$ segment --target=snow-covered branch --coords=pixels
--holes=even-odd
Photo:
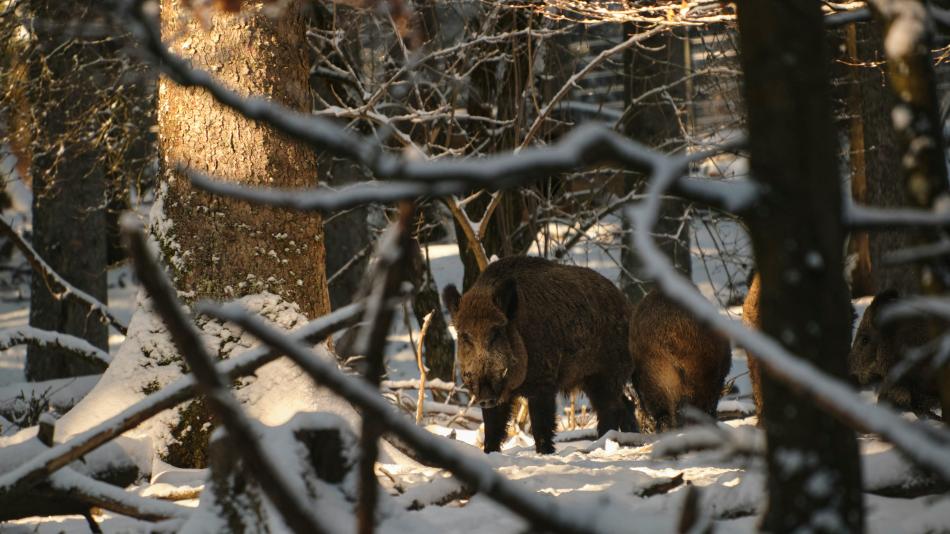
[[[477,456],[464,455],[447,439],[437,436],[417,426],[385,400],[369,383],[346,375],[334,366],[316,357],[308,348],[296,343],[275,329],[248,314],[238,306],[203,303],[197,307],[201,312],[238,325],[289,357],[318,383],[328,388],[359,408],[365,417],[372,418],[428,459],[434,465],[448,470],[465,483],[527,520],[540,531],[567,533],[597,532],[596,524],[580,510],[557,504],[551,496],[531,493],[501,475]]]
[[[105,351],[94,346],[84,339],[58,332],[44,330],[27,326],[0,330],[0,351],[24,344],[65,350],[81,358],[108,366],[113,358]]]
[[[884,406],[868,404],[848,385],[820,371],[810,364],[791,353],[775,340],[763,333],[748,328],[740,321],[726,317],[699,293],[693,285],[678,274],[653,241],[650,232],[658,217],[661,196],[676,181],[678,174],[675,168],[665,168],[650,183],[645,201],[637,208],[628,208],[628,212],[634,221],[634,241],[649,272],[667,295],[690,310],[695,316],[731,338],[768,369],[770,375],[786,384],[799,394],[806,396],[849,426],[876,433],[891,443],[913,462],[933,472],[944,481],[950,482],[950,450],[945,445],[950,436],[945,430],[936,431],[947,438],[936,440],[932,432],[905,420]]]
[[[27,462],[0,477],[0,499],[23,492],[34,486],[53,473],[158,414],[190,399],[197,394],[192,375],[187,375],[128,407],[123,411],[64,443],[52,447],[33,457]],[[325,341],[332,334],[356,323],[362,314],[364,307],[363,303],[354,303],[315,320],[287,335],[296,342],[315,344]],[[283,355],[267,346],[260,346],[217,364],[218,372],[231,380],[253,373],[257,369]]]
[[[229,389],[228,382],[215,366],[214,361],[202,342],[200,335],[193,322],[183,311],[175,290],[158,263],[151,257],[143,230],[135,217],[128,215],[121,220],[122,231],[140,281],[152,299],[154,308],[164,321],[174,344],[191,369],[199,390],[203,393],[219,422],[227,429],[228,435],[243,458],[247,467],[282,516],[288,527],[298,533],[322,533],[327,531],[300,494],[294,491],[286,473],[278,467],[278,463],[267,454],[252,424]]]
[[[47,288],[56,300],[68,299],[77,301],[87,306],[90,312],[100,316],[102,320],[115,328],[123,335],[127,334],[127,325],[113,314],[107,306],[91,295],[69,283],[50,266],[36,251],[10,224],[5,218],[0,217],[0,232],[7,236],[28,261],[35,272],[42,277]]]

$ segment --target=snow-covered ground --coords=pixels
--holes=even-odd
[[[572,429],[566,415],[561,417],[556,454],[545,456],[535,454],[531,435],[516,429],[499,454],[480,455],[479,410],[471,409],[471,417],[452,417],[429,410],[425,423],[431,432],[453,438],[525,489],[554,495],[562,507],[577,511],[608,532],[676,532],[689,491],[698,491],[701,516],[715,522],[716,532],[753,532],[765,503],[761,436],[752,417],[727,419],[714,427],[700,426],[638,440],[638,445],[627,444],[629,436],[614,436],[594,441],[592,431],[597,422],[583,411]],[[377,467],[380,480],[390,497],[383,502],[385,517],[378,531],[386,533],[436,532],[476,534],[525,532],[524,522],[481,494],[472,496],[442,470],[422,467],[395,454]],[[928,496],[911,499],[890,498],[868,493],[866,497],[868,530],[873,533],[911,533],[950,532],[950,495]],[[724,234],[737,259],[746,245],[737,227],[714,233],[700,221],[694,227],[694,280],[709,300],[723,299],[723,280],[745,276],[741,260],[721,258]],[[22,385],[23,348],[0,353],[0,401],[50,391],[55,403],[67,404],[90,389],[96,379],[81,379],[29,386]],[[861,440],[867,491],[880,492],[920,484],[922,478],[885,443],[866,437]],[[616,220],[590,230],[591,240],[572,252],[569,260],[594,268],[616,281],[620,251],[611,240]],[[152,476],[133,490],[141,496],[193,492],[202,487],[206,473],[202,470],[181,470],[153,465]],[[387,364],[389,380],[419,379],[406,322],[399,318],[390,339]],[[77,516],[54,518],[32,518],[0,525],[1,532],[89,532],[85,518]],[[456,244],[435,244],[428,249],[438,287],[461,282],[462,272]],[[745,356],[741,350],[735,350],[731,375],[738,391],[719,404],[722,415],[748,412],[751,408]],[[126,267],[110,272],[109,305],[126,321],[131,316],[137,290]],[[146,532],[151,524],[105,512],[94,516],[105,532]],[[28,322],[27,300],[0,302],[0,328],[23,326]],[[0,447],[28,440],[36,432],[34,427],[0,439]],[[110,352],[115,354],[123,336],[115,334],[110,338]],[[412,338],[418,343],[418,326],[412,318]],[[742,311],[731,307],[722,312],[737,315]],[[867,304],[866,299],[857,303],[859,314]],[[197,507],[197,498],[180,502]]]

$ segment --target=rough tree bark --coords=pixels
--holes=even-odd
[[[665,153],[678,152],[682,147],[680,121],[674,102],[683,102],[686,97],[686,83],[674,84],[688,74],[685,61],[685,29],[670,30],[644,41],[640,47],[631,47],[624,51],[625,84],[624,89],[625,112],[622,121],[623,131],[632,138]],[[690,224],[686,218],[688,205],[680,200],[663,200],[655,231],[658,245],[672,261],[677,270],[689,277],[691,273],[690,240]],[[636,303],[654,287],[643,273],[642,263],[625,238],[621,258],[621,288],[632,303]],[[625,173],[624,190],[629,192],[643,187],[643,177],[632,173]],[[624,27],[625,38],[643,29],[629,22]],[[630,231],[626,219],[624,223],[625,234]],[[651,91],[658,91],[647,98],[642,96]]]
[[[102,205],[106,196],[105,172],[100,163],[101,150],[96,134],[103,111],[109,109],[104,86],[108,79],[108,63],[99,60],[103,50],[102,37],[83,34],[90,28],[102,25],[101,14],[95,11],[96,2],[86,1],[65,3],[34,1],[27,6],[33,19],[34,45],[27,58],[31,86],[28,92],[31,103],[33,212],[34,247],[50,266],[72,284],[104,302],[107,298],[107,279],[106,218]],[[30,326],[62,332],[84,338],[99,348],[108,349],[108,328],[81,303],[58,300],[46,286],[42,276],[33,275],[31,287]],[[28,380],[41,380],[101,372],[103,367],[74,357],[62,350],[30,346],[27,355],[25,373]]]
[[[748,220],[761,283],[759,312],[762,329],[798,355],[828,374],[845,379],[851,322],[848,290],[843,274],[843,242],[841,183],[837,170],[837,145],[832,124],[827,58],[820,5],[810,0],[742,0],[738,5],[738,21],[747,105],[751,170],[754,179],[768,187]],[[762,383],[767,452],[769,502],[761,527],[768,532],[785,532],[806,528],[820,532],[863,532],[861,474],[855,433],[812,404],[763,372]]]
[[[317,182],[316,158],[308,148],[218,105],[205,91],[184,88],[164,78],[159,87],[159,141],[161,149],[163,218],[152,221],[153,230],[179,292],[187,303],[202,298],[230,299],[266,291],[298,304],[301,312],[311,318],[327,313],[330,307],[325,268],[324,235],[320,216],[250,205],[241,201],[217,197],[195,190],[177,168],[181,163],[221,179],[245,184],[300,188]],[[308,48],[305,39],[306,23],[298,3],[288,3],[278,16],[265,15],[261,3],[246,3],[239,14],[209,12],[202,23],[183,0],[163,0],[161,4],[162,35],[173,51],[212,73],[223,83],[242,93],[265,96],[302,112],[310,109]],[[176,447],[170,446],[167,461],[177,466],[202,467],[208,432],[188,434],[189,428],[208,428],[212,417],[201,399],[180,410],[181,424],[172,431],[189,437]]]
[[[183,88],[164,78],[159,89],[159,117],[162,175],[166,189],[163,212],[172,223],[159,242],[172,269],[177,289],[189,300],[207,297],[227,299],[267,291],[297,303],[308,318],[325,314],[329,308],[322,222],[320,216],[249,205],[240,201],[215,197],[194,189],[176,168],[180,163],[222,179],[250,185],[304,187],[317,182],[316,157],[308,148],[218,105],[205,91]],[[247,4],[239,15],[209,12],[206,27],[190,13],[186,1],[162,0],[162,34],[175,53],[212,72],[223,83],[242,93],[265,96],[302,112],[310,107],[305,19],[297,3],[289,3],[276,18],[265,14],[260,3]]]

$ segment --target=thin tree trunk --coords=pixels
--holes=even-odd
[[[856,68],[860,80],[859,87],[861,103],[861,122],[863,129],[866,192],[863,202],[869,205],[881,207],[910,206],[910,201],[903,188],[900,145],[891,122],[891,110],[896,102],[882,67],[873,65]],[[919,294],[920,284],[914,265],[885,266],[883,260],[886,253],[911,246],[915,236],[906,232],[874,232],[867,236],[872,292],[876,293],[889,289],[896,289],[903,294]],[[856,45],[857,59],[862,62],[878,64],[884,60],[882,28],[878,20],[856,24]]]
[[[685,65],[685,31],[671,30],[644,41],[641,47],[630,47],[624,53],[625,86],[624,91],[625,109],[622,126],[628,136],[665,153],[677,152],[683,148],[682,132],[676,106],[685,101],[685,84],[670,85],[688,74]],[[672,199],[663,201],[655,230],[658,245],[672,261],[676,269],[689,278],[691,274],[690,244],[691,240],[687,203]],[[642,263],[630,244],[625,241],[621,256],[621,287],[631,302],[636,303],[652,289],[653,285],[644,275]],[[642,188],[644,177],[631,173],[625,173],[624,190],[629,192]],[[636,24],[629,23],[624,26],[624,37],[640,30]],[[639,96],[669,85],[667,89],[634,103]],[[624,220],[624,235],[630,233],[629,222]],[[689,121],[685,114],[682,119],[684,125]]]
[[[103,21],[93,9],[97,3],[86,1],[65,3],[37,1],[28,6],[34,20],[35,44],[28,58],[31,86],[29,90],[33,119],[32,166],[34,247],[53,269],[74,285],[102,301],[107,299],[106,221],[103,206],[106,196],[106,183],[96,136],[103,111],[108,109],[103,86],[108,78],[106,63],[97,61],[104,48],[96,36],[84,36],[84,31]],[[84,304],[56,299],[45,285],[43,276],[33,275],[31,287],[30,326],[82,337],[99,348],[108,349],[108,329]],[[29,347],[25,372],[28,380],[42,380],[101,372],[103,367],[76,358],[61,350],[39,347]]]
[[[809,0],[742,0],[737,6],[747,107],[752,176],[768,188],[748,221],[761,281],[759,310],[762,329],[800,357],[830,375],[844,379],[850,336],[849,292],[843,276],[843,246],[845,233],[841,220],[841,181],[839,177],[822,18],[819,4]],[[761,529],[774,533],[809,528],[821,532],[861,532],[864,528],[859,457],[855,433],[819,408],[765,373],[761,374],[766,437],[769,499]]]

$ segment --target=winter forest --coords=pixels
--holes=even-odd
[[[323,0],[0,0],[0,532],[379,533],[950,533],[950,179],[950,3],[946,0]]]

